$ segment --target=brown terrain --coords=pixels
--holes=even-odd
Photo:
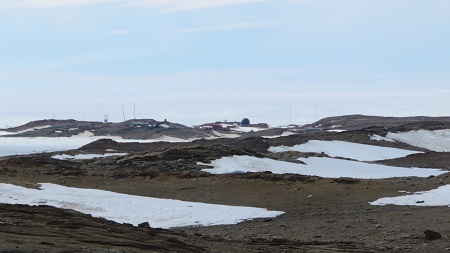
[[[207,166],[196,164],[200,162],[207,163],[221,157],[236,155],[247,155],[296,162],[298,157],[321,156],[326,154],[293,152],[271,153],[267,151],[268,147],[282,145],[290,146],[313,140],[342,140],[367,144],[416,150],[426,152],[397,159],[377,161],[382,164],[406,167],[440,168],[450,171],[450,153],[430,151],[402,143],[370,140],[369,135],[376,134],[383,136],[390,131],[404,131],[420,129],[450,129],[450,121],[446,118],[387,119],[384,127],[379,116],[372,122],[364,116],[347,116],[319,122],[312,125],[336,125],[337,120],[347,132],[299,132],[295,135],[276,138],[264,138],[260,136],[281,134],[284,129],[271,129],[269,133],[249,133],[234,139],[199,140],[183,143],[119,143],[112,140],[104,139],[89,144],[77,150],[0,158],[0,182],[36,188],[38,183],[52,183],[74,187],[100,189],[135,195],[219,204],[259,207],[286,212],[279,217],[255,219],[234,225],[164,229],[153,228],[151,224],[142,224],[138,227],[127,224],[121,224],[74,211],[46,206],[35,206],[0,204],[0,252],[246,252],[450,252],[450,207],[373,206],[368,203],[384,197],[405,195],[401,191],[413,192],[431,190],[450,183],[450,172],[439,176],[425,178],[409,177],[374,180],[365,180],[346,178],[333,179],[291,174],[254,173],[219,175],[213,175],[200,171]],[[85,160],[58,160],[50,157],[55,154],[104,153],[107,148],[130,154],[126,156],[117,156]],[[189,132],[188,137],[208,136],[203,131],[180,127],[179,137]],[[127,136],[126,125],[110,135]],[[130,137],[150,135],[140,128],[141,133],[131,133]],[[351,129],[352,122],[364,122],[356,129]],[[442,238],[430,236],[429,230],[437,232]],[[150,134],[171,135],[158,128],[159,133]],[[71,128],[82,128],[71,121]],[[28,135],[37,134],[29,131]]]

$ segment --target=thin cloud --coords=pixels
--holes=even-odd
[[[52,0],[11,0],[9,1],[4,1],[0,2],[0,9],[10,9],[33,8],[49,8],[64,7],[84,5],[95,4],[105,3],[118,2],[123,2],[123,0],[66,0],[62,1]]]
[[[209,8],[213,8],[225,6],[238,5],[254,3],[268,2],[274,0],[134,0],[129,3],[125,4],[125,6],[144,6],[151,7],[157,9],[162,12],[176,12],[194,10]]]
[[[96,4],[109,3],[117,3],[125,7],[143,7],[141,6],[152,8],[162,12],[176,12],[201,9],[246,4],[272,1],[274,0],[66,0],[62,1],[54,0],[3,0],[0,4],[0,9],[12,9],[35,8],[50,8],[65,7]]]
[[[129,33],[129,31],[127,30],[116,30],[108,32],[109,35],[124,35]]]
[[[270,26],[279,25],[279,23],[265,22],[238,22],[240,23],[235,23],[222,25],[214,26],[200,27],[190,28],[180,29],[172,31],[172,33],[187,33],[204,32],[215,31],[226,30],[230,30],[243,29],[257,27],[265,27]]]

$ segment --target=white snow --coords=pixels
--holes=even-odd
[[[220,125],[224,128],[228,128],[238,126],[238,124],[234,123],[235,124],[229,123],[221,123]]]
[[[95,140],[90,138],[62,137],[55,138],[39,137],[16,137],[12,138],[6,137],[0,137],[0,156],[17,155],[29,154],[33,153],[48,152],[76,149],[91,142]]]
[[[4,131],[0,131],[0,136],[13,134],[15,134],[10,132]]]
[[[15,132],[12,134],[19,134],[27,132],[35,131],[36,130],[48,128],[53,126],[50,125],[47,125],[43,126],[35,127],[20,131]]]
[[[240,132],[246,132],[244,133],[251,132],[258,132],[263,130],[267,130],[268,128],[251,127],[243,127],[239,126],[235,128],[230,129],[233,131]]]
[[[211,136],[204,139],[206,139],[210,140],[222,138],[237,138],[241,136],[241,135],[235,133],[227,134],[218,132],[213,130],[212,133],[213,131],[214,136]]]
[[[311,140],[307,142],[308,143],[296,145],[292,147],[283,146],[271,147],[267,150],[274,153],[279,152],[293,151],[304,152],[315,152],[319,153],[323,152],[329,156],[334,157],[341,157],[348,158],[360,161],[373,161],[380,160],[397,158],[421,152],[392,148],[362,144],[340,141],[329,141]]]
[[[129,154],[127,153],[108,153],[106,154],[86,154],[68,155],[69,154],[56,155],[52,156],[52,158],[62,160],[70,160],[74,159],[83,160],[87,159],[100,158],[112,156],[124,156]]]
[[[417,192],[412,195],[401,196],[395,197],[389,197],[381,198],[373,202],[370,202],[371,205],[386,205],[390,204],[395,205],[399,205],[422,206],[450,206],[450,185],[445,185],[436,189],[428,191]]]
[[[370,137],[370,140],[378,141],[382,141],[395,142],[395,140],[385,137],[378,135],[374,134],[368,137]]]
[[[450,129],[446,129],[444,130],[433,130],[435,131],[424,130],[412,131],[400,133],[388,133],[386,137],[401,142],[406,143],[410,145],[424,148],[428,149],[432,151],[443,152],[450,152]]]
[[[282,161],[266,158],[260,158],[248,156],[233,156],[231,157],[224,157],[213,161],[209,164],[199,163],[197,164],[213,166],[214,168],[201,170],[214,174],[227,174],[234,173],[257,172],[271,171],[272,173],[279,174],[289,173],[316,176],[331,178],[347,177],[365,179],[376,179],[398,177],[407,177],[411,176],[422,177],[427,177],[431,175],[435,176],[446,173],[447,171],[436,169],[406,168],[367,163],[340,159],[315,157],[298,159],[306,163],[307,165]]]
[[[297,134],[290,131],[286,131],[286,132],[281,133],[283,134],[272,136],[262,136],[262,138],[266,138],[270,139],[282,137],[293,135]]]
[[[117,138],[113,140],[117,140],[115,141],[123,143],[132,142],[146,143],[161,142],[191,142],[201,138],[192,138],[186,139],[178,138],[164,135],[154,139],[124,139],[120,137],[115,137]],[[102,137],[105,138],[112,138],[110,137]]]
[[[337,132],[338,133],[347,131],[348,130],[336,129],[330,129],[326,131],[331,132]]]
[[[73,137],[80,137],[78,138],[85,137],[93,137],[95,136],[94,133],[85,130],[84,132],[80,133],[77,134],[72,136]]]
[[[154,139],[141,140],[135,139],[124,139],[118,136],[95,136],[92,132],[86,131],[70,137],[0,137],[0,156],[19,155],[46,152],[64,151],[66,150],[77,149],[87,144],[100,139],[107,138],[112,139],[118,142],[134,142],[147,143],[163,141],[168,142],[190,142],[198,138],[183,139],[166,136],[162,136],[158,138]]]
[[[60,208],[71,209],[90,214],[95,217],[101,217],[121,223],[129,223],[135,225],[145,222],[149,222],[150,226],[155,227],[167,228],[189,226],[208,226],[215,225],[236,224],[246,220],[258,218],[275,217],[285,213],[278,211],[268,211],[267,209],[250,207],[218,205],[167,199],[154,198],[130,195],[95,189],[84,189],[68,187],[47,183],[41,184],[40,190],[26,188],[9,184],[0,183],[0,203],[35,205],[48,205]]]

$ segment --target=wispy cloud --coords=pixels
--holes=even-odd
[[[8,0],[0,2],[0,9],[7,9],[30,8],[49,8],[62,7],[75,6],[93,4],[105,3],[118,2],[123,2],[123,0],[66,0],[62,1],[52,0]]]
[[[279,25],[279,23],[269,22],[238,22],[240,23],[235,23],[220,25],[214,26],[200,27],[190,28],[180,29],[172,31],[172,33],[185,33],[204,32],[213,31],[228,30],[232,30],[249,28],[256,27],[265,27],[270,26]]]
[[[125,7],[141,7],[143,6],[155,9],[162,12],[176,12],[201,9],[235,5],[265,2],[274,1],[272,0],[63,0],[9,0],[3,0],[0,4],[0,9],[34,8],[51,8],[85,5],[107,3],[117,3]]]
[[[274,1],[272,0],[134,0],[124,5],[127,6],[146,6],[158,9],[163,12],[175,12],[193,10],[218,7],[236,5],[255,3]]]
[[[108,32],[109,35],[124,35],[129,33],[129,31],[127,30],[116,30]]]

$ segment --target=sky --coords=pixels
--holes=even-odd
[[[305,124],[325,117],[352,114],[388,116],[447,116],[450,105],[450,1],[444,0],[180,0],[0,0],[0,127],[23,124],[31,120],[50,119],[70,119],[100,121],[107,115],[110,121],[117,122],[134,118],[149,118],[191,125],[222,120],[239,121],[246,116],[252,123],[265,122],[272,125]]]

